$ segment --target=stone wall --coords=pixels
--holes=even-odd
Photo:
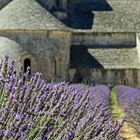
[[[136,36],[137,45],[135,46],[137,46],[137,50],[139,58],[140,61],[140,34],[138,32]]]
[[[32,73],[39,71],[43,73],[44,78],[49,81],[56,80],[54,79],[61,80],[68,80],[72,82],[80,82],[96,84],[121,84],[123,83],[132,86],[140,86],[140,70],[136,69],[108,69],[82,68],[69,68],[70,60],[70,45],[86,45],[107,47],[111,46],[114,47],[118,46],[123,47],[123,46],[128,47],[134,47],[136,44],[135,34],[131,33],[132,34],[119,34],[111,33],[113,34],[93,33],[74,33],[72,36],[70,32],[62,31],[57,31],[53,30],[49,31],[28,31],[19,30],[15,31],[0,31],[0,56],[3,57],[4,53],[11,54],[12,58],[18,60],[22,64],[27,57],[31,60],[31,69]]]
[[[135,47],[136,45],[136,37],[135,33],[98,33],[82,32],[77,32],[73,33],[71,41],[73,45],[78,45],[82,44],[83,45],[89,45],[103,47],[103,46],[106,47],[114,47],[112,46],[117,47],[115,46],[124,47]]]
[[[9,39],[5,37],[0,37],[0,60],[3,59],[3,55],[7,55],[8,54],[9,55],[11,59],[10,64],[13,59],[15,60],[18,60],[19,59],[19,54],[21,54],[22,49],[20,45],[21,44],[19,44],[13,40]],[[20,67],[19,66],[22,64],[18,61],[16,67],[17,65],[16,69]]]
[[[68,80],[68,74],[69,56],[70,36],[71,35],[67,32],[59,31],[39,31],[41,32],[35,31],[1,31],[0,34],[1,37],[7,38],[12,41],[16,43],[14,44],[19,44],[17,48],[21,51],[16,52],[14,49],[14,52],[16,57],[15,58],[13,54],[13,58],[17,59],[18,56],[18,61],[20,61],[23,65],[24,60],[28,57],[31,61],[31,69],[32,73],[33,73],[37,71],[42,72],[45,79],[49,81],[53,80],[57,77],[62,80]],[[55,65],[57,65],[58,68],[59,66],[59,74],[55,71],[56,66]],[[8,48],[6,53],[10,53],[9,51],[16,48]],[[59,64],[56,64],[57,63],[57,58],[59,58]],[[4,55],[2,54],[0,54],[0,55]]]
[[[107,54],[105,57],[104,54],[94,52],[92,56],[96,56],[98,54],[102,55],[99,57],[104,60],[108,60],[107,63],[112,65],[116,64],[116,66],[120,65],[115,63],[118,61],[115,58],[112,62],[113,54],[114,56],[122,54],[121,51],[126,49],[126,52],[132,51],[134,49],[136,53],[134,54],[135,56],[128,56],[132,53],[123,53],[124,56],[120,56],[119,58],[123,57],[128,59],[134,60],[138,50],[139,55],[140,57],[140,45],[139,40],[140,38],[138,34],[136,39],[136,33],[100,33],[92,32],[94,33],[83,31],[78,31],[73,33],[71,40],[71,45],[78,46],[86,46],[90,48],[96,50],[97,48],[97,52],[102,52],[103,48],[107,48],[105,54]],[[116,67],[110,69],[108,68],[97,68],[99,69],[92,67],[93,68],[79,67],[71,68],[69,72],[70,81],[80,82],[96,84],[125,84],[131,86],[135,86],[140,87],[140,70],[136,68],[128,69],[132,65],[128,64],[130,66],[127,68],[121,69],[114,68]],[[112,52],[108,50],[116,51],[116,49],[121,53],[116,54]],[[122,58],[122,62],[120,61],[118,62],[124,63]],[[133,66],[137,64],[133,63],[132,63]]]
[[[102,84],[115,85],[122,84],[131,86],[140,87],[140,70],[134,69],[125,69],[127,70],[119,69],[121,70],[117,69],[107,70],[101,69],[70,69],[69,73],[70,75],[70,80],[71,82],[82,83],[91,85]]]

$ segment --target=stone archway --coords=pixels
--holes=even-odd
[[[28,69],[29,68],[30,68],[29,71],[29,75],[31,75],[31,70],[32,72],[31,65],[31,60],[28,58],[27,57],[24,61],[24,66],[23,64],[24,68],[24,73],[26,73]]]
[[[37,70],[37,66],[35,58],[32,54],[26,53],[22,53],[18,59],[18,61],[20,61],[21,62],[24,69],[24,73],[25,72],[28,66],[29,66],[31,70],[30,69],[30,74],[32,74],[36,72]]]

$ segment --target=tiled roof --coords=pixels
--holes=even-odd
[[[41,30],[50,29],[66,29],[67,27],[62,23],[58,20],[44,8],[35,0],[14,0],[11,2],[5,7],[0,11],[0,28],[1,30],[18,29],[22,29],[38,30],[43,29]]]
[[[107,0],[108,4],[111,6],[112,10],[113,11],[96,11],[98,12],[93,11],[94,16],[93,27],[93,31],[98,32],[140,32],[140,0]]]
[[[96,59],[97,59],[100,64],[101,65],[106,69],[139,69],[140,67],[140,63],[137,50],[136,48],[120,48],[122,49],[114,48],[109,48],[105,49],[99,48],[101,49],[90,49],[88,50],[90,55],[92,56]]]
[[[140,67],[140,63],[138,54],[137,49],[136,47],[122,48],[107,48],[109,47],[105,48],[97,47],[97,48],[85,46],[79,46],[75,45],[77,46],[72,46],[71,53],[72,51],[71,60],[71,68],[96,68],[113,69],[139,69]]]

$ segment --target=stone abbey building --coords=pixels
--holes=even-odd
[[[29,65],[31,68],[31,74],[37,71],[42,72],[44,77],[47,81],[58,81],[63,80],[80,83],[80,82],[98,84],[125,84],[133,86],[140,86],[140,8],[140,0],[0,0],[0,57],[2,58],[5,53],[9,55],[11,59],[16,59],[18,64],[24,66],[24,72]]]

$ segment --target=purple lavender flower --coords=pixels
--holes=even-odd
[[[3,123],[3,119],[1,117],[0,119],[0,123]]]
[[[118,132],[120,124],[114,123],[112,117],[110,113],[110,109],[108,101],[109,93],[109,87],[101,85],[93,87],[89,87],[82,85],[71,85],[67,82],[53,83],[45,83],[41,78],[41,73],[36,73],[29,81],[28,73],[30,70],[25,74],[22,73],[22,69],[18,72],[14,73],[14,61],[10,66],[8,63],[8,59],[7,55],[4,61],[0,65],[0,81],[2,84],[3,89],[0,93],[0,126],[2,129],[0,132],[0,139],[17,139],[21,140],[30,139],[46,140],[50,139],[54,140],[58,139],[59,140],[71,140],[75,138],[79,139],[90,139],[101,140],[105,137],[109,140],[115,138],[118,140]]]
[[[68,135],[70,138],[74,138],[75,136],[75,132],[74,131],[70,131],[69,130]]]
[[[10,99],[13,101],[15,99],[16,95],[14,93],[10,93]]]
[[[16,120],[18,120],[22,119],[22,115],[18,114],[16,114],[15,117]]]
[[[140,90],[138,89],[125,86],[117,86],[116,89],[118,101],[120,106],[121,106],[125,113],[127,118],[126,120],[129,122],[136,131],[139,137],[140,131],[140,104],[139,106],[140,100]]]

